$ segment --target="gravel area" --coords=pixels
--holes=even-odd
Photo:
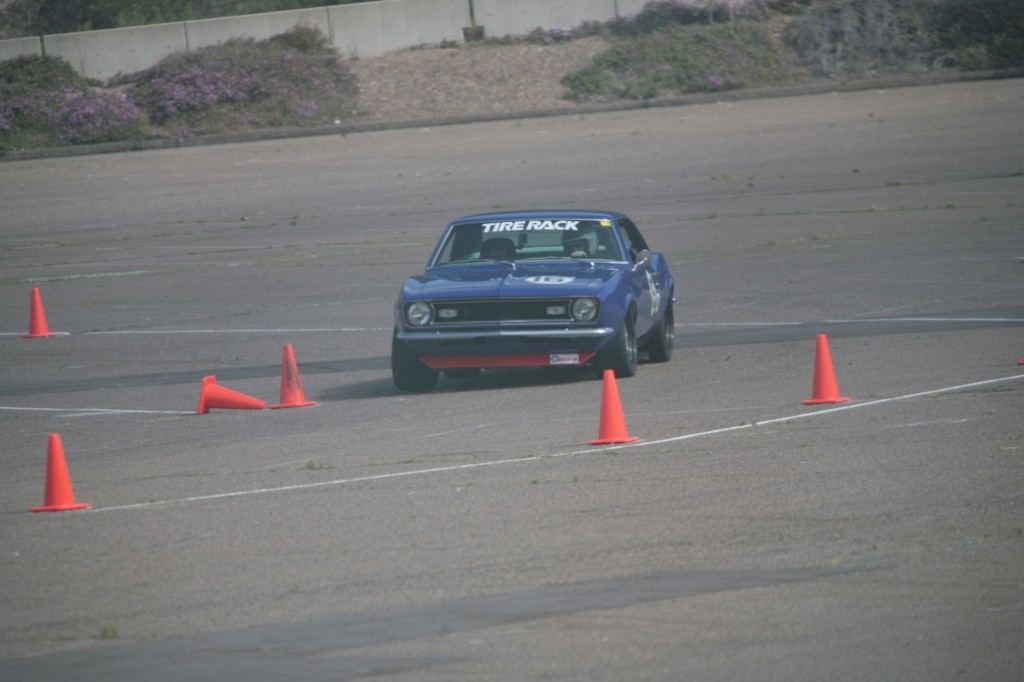
[[[492,45],[484,43],[470,43],[454,47],[436,47],[408,49],[373,58],[354,60],[353,66],[358,78],[362,112],[356,120],[366,122],[403,121],[454,116],[503,114],[561,108],[569,104],[560,81],[563,76],[584,66],[610,45],[601,35],[555,45],[518,44],[514,45]]]

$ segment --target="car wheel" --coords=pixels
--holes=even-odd
[[[674,316],[672,303],[669,301],[661,319],[652,331],[647,350],[650,361],[657,363],[670,361],[673,355],[674,339]]]
[[[393,336],[391,354],[392,375],[394,384],[399,390],[418,393],[429,392],[435,388],[438,378],[438,373],[425,365],[414,355],[410,351],[406,345]]]
[[[604,370],[610,369],[614,371],[616,378],[626,378],[634,376],[636,372],[638,356],[634,325],[632,320],[628,315],[620,327],[612,344],[605,350],[597,367],[597,376],[601,379]]]
[[[454,379],[462,379],[475,378],[481,374],[481,368],[457,368],[455,369],[444,370],[444,374],[447,378]]]

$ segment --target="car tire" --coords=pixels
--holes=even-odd
[[[396,335],[393,335],[391,353],[391,362],[393,382],[398,389],[406,392],[423,393],[432,391],[436,386],[438,379],[438,373],[425,365],[411,352],[405,344],[398,340]]]
[[[634,323],[631,317],[627,316],[621,325],[614,340],[603,352],[597,367],[597,378],[602,378],[604,370],[609,369],[614,371],[616,378],[627,378],[635,375],[637,367],[638,357]]]
[[[649,362],[656,363],[667,362],[672,359],[674,343],[674,319],[673,304],[669,300],[661,319],[652,330],[650,339],[647,346]]]

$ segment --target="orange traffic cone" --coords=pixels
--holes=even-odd
[[[820,333],[817,337],[817,350],[812,398],[801,402],[806,405],[848,402],[850,398],[840,396],[826,336]]]
[[[31,508],[31,512],[51,512],[84,509],[91,506],[87,503],[76,503],[67,467],[61,440],[59,434],[50,434],[49,442],[44,506]]]
[[[272,409],[309,406],[316,405],[316,401],[306,401],[300,379],[292,345],[288,344],[284,346],[280,390],[280,403],[271,405]]]
[[[216,384],[216,375],[203,377],[199,402],[197,410],[197,414],[207,414],[212,408],[225,409],[238,409],[261,410],[265,408],[265,402],[234,390]]]
[[[24,338],[38,338],[53,337],[59,334],[49,332],[49,330],[39,288],[32,288],[31,293],[30,324],[29,333],[21,336]]]
[[[625,422],[613,370],[606,369],[603,374],[603,384],[601,418],[598,438],[587,442],[591,445],[622,443],[627,443],[639,440],[639,436],[629,436]]]

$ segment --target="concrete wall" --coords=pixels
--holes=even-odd
[[[0,41],[0,61],[11,59],[21,56],[42,55],[41,44],[39,37],[30,37],[28,38],[9,39]]]
[[[185,44],[185,25],[180,23],[170,23],[119,29],[52,35],[43,37],[46,55],[63,57],[82,75],[104,81],[119,73],[130,73],[147,68],[174,52],[183,51]]]
[[[259,14],[184,22],[186,49],[193,50],[222,43],[232,38],[252,38],[263,40],[284,32],[298,25],[316,28],[326,36],[331,37],[331,27],[326,7]]]
[[[536,29],[573,28],[585,21],[606,21],[617,16],[629,16],[640,12],[648,0],[381,0],[374,2],[107,30],[43,36],[45,54],[63,57],[83,75],[105,81],[119,73],[130,73],[147,68],[170,54],[222,43],[234,37],[264,39],[299,25],[318,27],[342,54],[349,57],[371,57],[417,45],[464,41],[464,28],[476,24],[489,37],[526,34]],[[41,54],[38,37],[0,41],[0,59],[7,59],[23,54]],[[737,5],[748,0],[732,0]]]
[[[332,43],[342,54],[352,57],[371,57],[413,46],[451,41],[461,42],[463,38],[462,28],[470,25],[469,0],[383,0],[376,2],[330,6],[328,11],[333,29]]]
[[[650,0],[615,0],[616,8],[616,16],[624,17],[638,14]],[[734,0],[733,5],[739,5],[749,0]],[[691,0],[690,4],[698,4],[699,0]]]
[[[483,26],[487,37],[497,37],[526,34],[540,27],[545,29],[572,28],[585,21],[605,21],[615,17],[615,0],[474,0],[476,24]]]

